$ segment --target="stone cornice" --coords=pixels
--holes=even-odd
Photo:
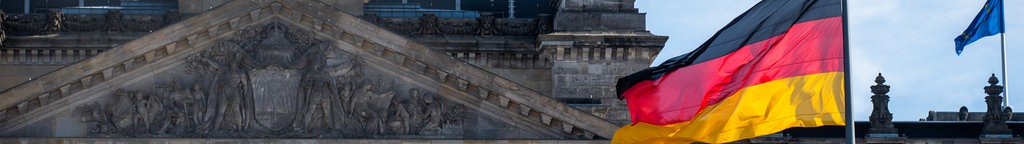
[[[322,37],[341,42],[355,49],[345,49],[371,58],[373,62],[402,68],[394,71],[419,73],[421,75],[405,76],[411,79],[431,78],[433,82],[415,81],[413,82],[441,84],[440,92],[453,95],[446,97],[493,116],[526,126],[520,126],[551,136],[573,139],[577,138],[586,139],[598,137],[611,138],[618,126],[597,117],[567,106],[516,83],[424,46],[345,13],[326,13],[335,9],[318,1],[300,0],[256,0],[252,1],[234,1],[200,15],[170,26],[106,52],[48,74],[37,80],[20,85],[0,94],[0,106],[3,110],[0,126],[0,134],[7,133],[110,92],[117,88],[167,69],[181,63],[180,59],[243,27],[271,19],[280,19],[314,32]]]

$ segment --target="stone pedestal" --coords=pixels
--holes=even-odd
[[[590,101],[585,103],[566,103],[578,108],[619,124],[629,123],[629,116],[624,101],[618,100],[616,96],[615,84],[617,79],[648,67],[663,45],[667,38],[643,32],[644,36],[598,35],[585,35],[581,33],[558,33],[540,36],[541,43],[541,49],[546,57],[552,61],[551,75],[552,79],[552,98],[567,101]],[[632,43],[638,45],[615,45],[611,43]]]
[[[564,0],[559,6],[559,10],[554,19],[553,33],[538,36],[540,50],[552,63],[551,73],[552,81],[552,92],[551,97],[560,100],[572,106],[621,125],[629,123],[629,114],[624,101],[617,99],[615,87],[617,79],[648,67],[667,41],[667,37],[654,35],[645,30],[645,15],[633,7],[634,0]]]

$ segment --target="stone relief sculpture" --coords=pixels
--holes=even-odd
[[[12,15],[1,21],[8,32],[16,31],[20,34],[39,34],[49,32],[63,32],[67,31],[76,32],[100,31],[119,32],[147,32],[157,30],[164,26],[172,24],[180,20],[183,16],[175,10],[169,11],[162,15],[124,15],[117,10],[111,10],[104,14],[100,15],[66,15],[58,10],[52,10],[44,15],[30,14]]]
[[[418,34],[439,34],[440,32],[440,27],[438,23],[438,17],[435,15],[431,13],[425,13],[419,17],[419,30],[415,33]]]
[[[462,126],[463,106],[443,100],[432,93],[415,88],[407,89],[395,89],[398,85],[388,78],[369,78],[365,76],[360,60],[351,54],[331,47],[330,43],[313,38],[311,33],[292,29],[283,24],[273,23],[240,30],[233,38],[189,57],[185,70],[189,77],[155,84],[154,88],[142,90],[119,90],[112,95],[110,101],[99,101],[79,107],[76,111],[90,127],[91,136],[102,137],[238,137],[242,138],[279,137],[302,137],[380,138],[392,135],[456,135]]]
[[[368,13],[363,15],[363,19],[367,21],[397,33],[414,35],[533,35],[550,33],[552,24],[549,16],[540,16],[537,18],[498,18],[491,14],[483,14],[477,18],[443,18],[431,13],[425,13],[419,17],[411,18],[386,18],[374,13]]]
[[[6,18],[6,14],[1,10],[0,11],[0,46],[3,46],[3,43],[6,37],[5,27],[4,26],[4,22]]]
[[[486,36],[495,35],[499,34],[495,24],[496,19],[493,14],[481,14],[481,16],[476,19],[478,25],[476,31],[478,35]]]
[[[64,20],[64,16],[62,12],[58,10],[50,10],[47,14],[46,16],[48,20],[47,23],[46,30],[52,32],[62,31],[64,28],[62,25],[62,21]]]

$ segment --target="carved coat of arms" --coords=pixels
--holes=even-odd
[[[102,136],[147,137],[345,137],[370,138],[388,135],[433,135],[458,134],[461,127],[461,106],[441,100],[434,94],[413,89],[406,91],[395,91],[390,80],[363,78],[359,60],[352,55],[334,48],[329,43],[313,38],[312,33],[290,29],[287,25],[275,23],[239,30],[232,39],[217,44],[190,57],[184,71],[192,77],[156,85],[153,91],[133,91],[121,90],[115,94],[115,101],[108,104],[93,103],[79,108],[84,120],[91,123],[92,132]]]

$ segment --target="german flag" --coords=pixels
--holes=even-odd
[[[695,50],[686,54],[672,58],[661,64],[619,79],[617,85],[619,96],[627,102],[633,123],[618,130],[612,139],[613,143],[685,143],[690,142],[723,143],[775,133],[793,127],[815,127],[829,125],[845,125],[844,60],[844,29],[842,17],[842,2],[838,0],[767,0],[760,2],[735,19]]]

